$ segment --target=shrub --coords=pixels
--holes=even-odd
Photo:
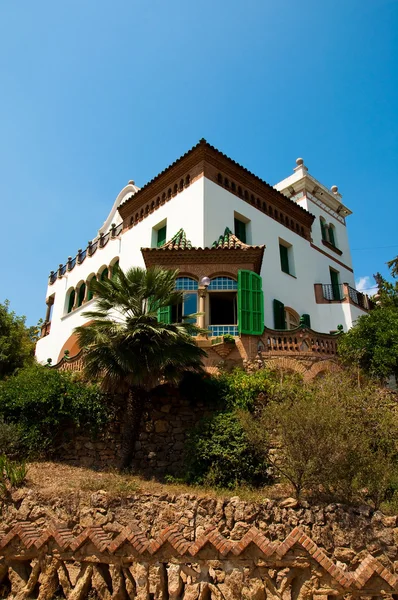
[[[20,462],[12,461],[7,457],[3,455],[4,456],[0,456],[0,494],[3,495],[13,488],[21,486],[25,482],[27,470],[25,464]]]
[[[356,379],[345,373],[339,373],[303,386],[296,394],[278,401],[273,400],[258,409],[257,414],[241,413],[241,422],[251,442],[264,456],[268,456],[275,470],[279,471],[293,486],[298,498],[304,489],[313,493],[323,492],[345,500],[362,499],[371,499],[375,506],[380,506],[397,474],[398,432],[395,402],[389,393],[369,382],[359,387]],[[278,451],[269,456],[271,438]]]
[[[97,385],[84,383],[75,379],[72,374],[51,369],[47,367],[37,365],[22,370],[16,375],[0,383],[0,413],[7,422],[20,426],[25,446],[29,455],[36,455],[44,453],[50,453],[55,449],[60,436],[65,428],[72,425],[79,428],[88,428],[93,432],[106,422],[108,412],[106,404],[106,398],[100,391]]]
[[[0,455],[4,455],[10,458],[16,458],[23,453],[23,447],[22,432],[20,427],[13,423],[6,423],[1,415],[0,417]]]
[[[187,442],[186,457],[186,479],[188,483],[201,484],[218,487],[231,488],[244,483],[255,485],[259,485],[267,482],[267,466],[260,454],[251,448],[248,438],[237,417],[233,412],[218,413],[210,417],[204,418],[191,433]]]

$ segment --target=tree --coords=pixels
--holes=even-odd
[[[380,274],[376,274],[375,279],[378,285],[377,305],[369,314],[359,317],[353,327],[339,338],[339,354],[343,362],[349,364],[354,364],[371,376],[386,381],[392,374],[398,381],[398,282],[387,282]],[[398,258],[388,263],[392,270],[392,275],[396,277]]]
[[[398,430],[396,414],[396,401],[391,393],[369,381],[358,388],[356,378],[347,372],[339,372],[301,386],[301,392],[296,387],[292,395],[286,394],[282,400],[272,400],[258,407],[254,414],[241,413],[242,424],[252,444],[267,458],[274,469],[292,484],[298,499],[304,490],[311,493],[323,492],[344,500],[368,498],[378,507],[397,474]],[[283,383],[288,393],[289,383],[287,378]]]
[[[92,283],[91,288],[96,296],[96,309],[82,313],[93,321],[89,325],[76,328],[80,346],[85,350],[84,358],[85,372],[89,378],[101,378],[101,386],[108,391],[126,392],[126,408],[121,467],[126,469],[131,463],[144,409],[149,402],[149,392],[163,381],[177,382],[186,370],[202,371],[202,359],[206,354],[195,342],[193,336],[201,330],[188,322],[168,324],[158,319],[158,312],[182,303],[183,293],[175,290],[176,271],[168,271],[155,267],[150,269],[133,268],[124,273],[120,268],[116,268],[112,279]]]
[[[8,299],[2,305],[0,302],[0,380],[12,374],[18,369],[34,362],[34,343],[30,336],[30,330],[25,326],[25,316],[18,316],[10,309]]]

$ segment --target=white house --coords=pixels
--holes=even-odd
[[[83,314],[95,301],[89,289],[90,279],[111,277],[115,263],[125,270],[133,266],[147,267],[154,265],[180,269],[176,287],[185,291],[183,305],[172,312],[166,311],[158,318],[174,320],[196,312],[205,312],[201,322],[209,329],[209,336],[221,336],[228,333],[238,337],[253,336],[260,341],[265,331],[297,330],[301,326],[313,332],[334,334],[340,325],[346,330],[371,306],[368,297],[356,291],[345,218],[352,213],[343,203],[337,187],[327,188],[308,173],[302,159],[298,159],[293,174],[273,187],[201,139],[198,144],[140,189],[131,181],[119,193],[105,222],[91,243],[50,274],[46,297],[47,313],[36,351],[38,361],[58,363],[66,351],[73,357],[79,350],[74,332],[75,327],[86,323]]]

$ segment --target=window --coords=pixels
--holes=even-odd
[[[112,266],[112,273],[111,278],[114,279],[118,268],[119,268],[119,260],[116,260],[114,264]]]
[[[166,230],[167,228],[165,224],[164,226],[157,230],[157,247],[163,246],[166,242]]]
[[[94,297],[94,293],[93,292],[90,288],[91,282],[96,281],[97,281],[97,279],[95,275],[90,279],[90,280],[88,284],[89,289],[88,292],[87,299],[88,301],[92,299]]]
[[[242,221],[235,217],[234,220],[234,229],[235,235],[238,239],[244,243],[246,243],[247,238],[246,235],[246,223]]]
[[[320,221],[321,233],[322,240],[327,241],[327,228],[325,220],[323,217],[320,217]]]
[[[330,224],[329,223],[328,231],[329,237],[329,241],[332,246],[336,247],[336,242],[335,229],[334,225]]]
[[[285,321],[285,327],[287,330],[296,329],[300,324],[300,318],[297,312],[292,309],[291,308],[285,307],[284,311]]]
[[[334,270],[330,268],[331,290],[331,299],[336,300],[340,300],[342,299],[340,291],[339,272]]]
[[[75,291],[73,288],[70,292],[69,296],[68,303],[67,313],[69,313],[73,310],[75,301],[75,295],[76,297]]]
[[[109,277],[109,272],[107,266],[101,273],[100,277],[100,281],[106,281]]]
[[[183,321],[192,323],[196,323],[196,318],[185,319],[186,316],[197,313],[198,309],[198,295],[197,297],[198,282],[192,278],[188,277],[180,277],[176,279],[175,285],[175,289],[184,292],[183,298],[183,302],[177,305],[164,307],[158,310],[158,320],[167,324],[174,323],[179,323]]]
[[[238,318],[239,332],[254,335],[262,335],[264,330],[264,303],[262,285],[262,278],[252,271],[240,270],[238,273]]]
[[[280,260],[281,266],[281,270],[285,273],[294,276],[294,272],[293,255],[292,246],[286,242],[280,239],[279,244]]]
[[[78,307],[82,306],[85,297],[86,287],[85,283],[82,283],[80,286],[78,293],[78,301],[77,305]]]

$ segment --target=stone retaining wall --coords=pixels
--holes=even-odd
[[[209,410],[203,403],[193,403],[181,396],[177,390],[163,386],[153,393],[150,410],[144,413],[140,436],[136,444],[136,450],[133,465],[134,471],[153,476],[168,474],[177,474],[181,469],[186,438],[187,434]],[[116,467],[120,464],[121,436],[121,425],[123,417],[123,406],[96,438],[72,429],[65,434],[64,441],[59,447],[57,458],[69,464],[93,468],[109,468]]]
[[[3,503],[3,518],[0,536],[0,593],[2,597],[51,599],[57,597],[79,600],[94,598],[124,600],[128,599],[237,600],[328,600],[328,596],[343,598],[396,598],[398,590],[397,516],[388,517],[367,507],[350,508],[335,504],[310,508],[307,504],[300,506],[291,498],[280,502],[266,499],[258,503],[247,503],[236,497],[229,500],[190,495],[146,494],[116,499],[101,491],[92,494],[89,506],[83,505],[78,495],[45,501],[32,491],[18,490],[10,501]]]

